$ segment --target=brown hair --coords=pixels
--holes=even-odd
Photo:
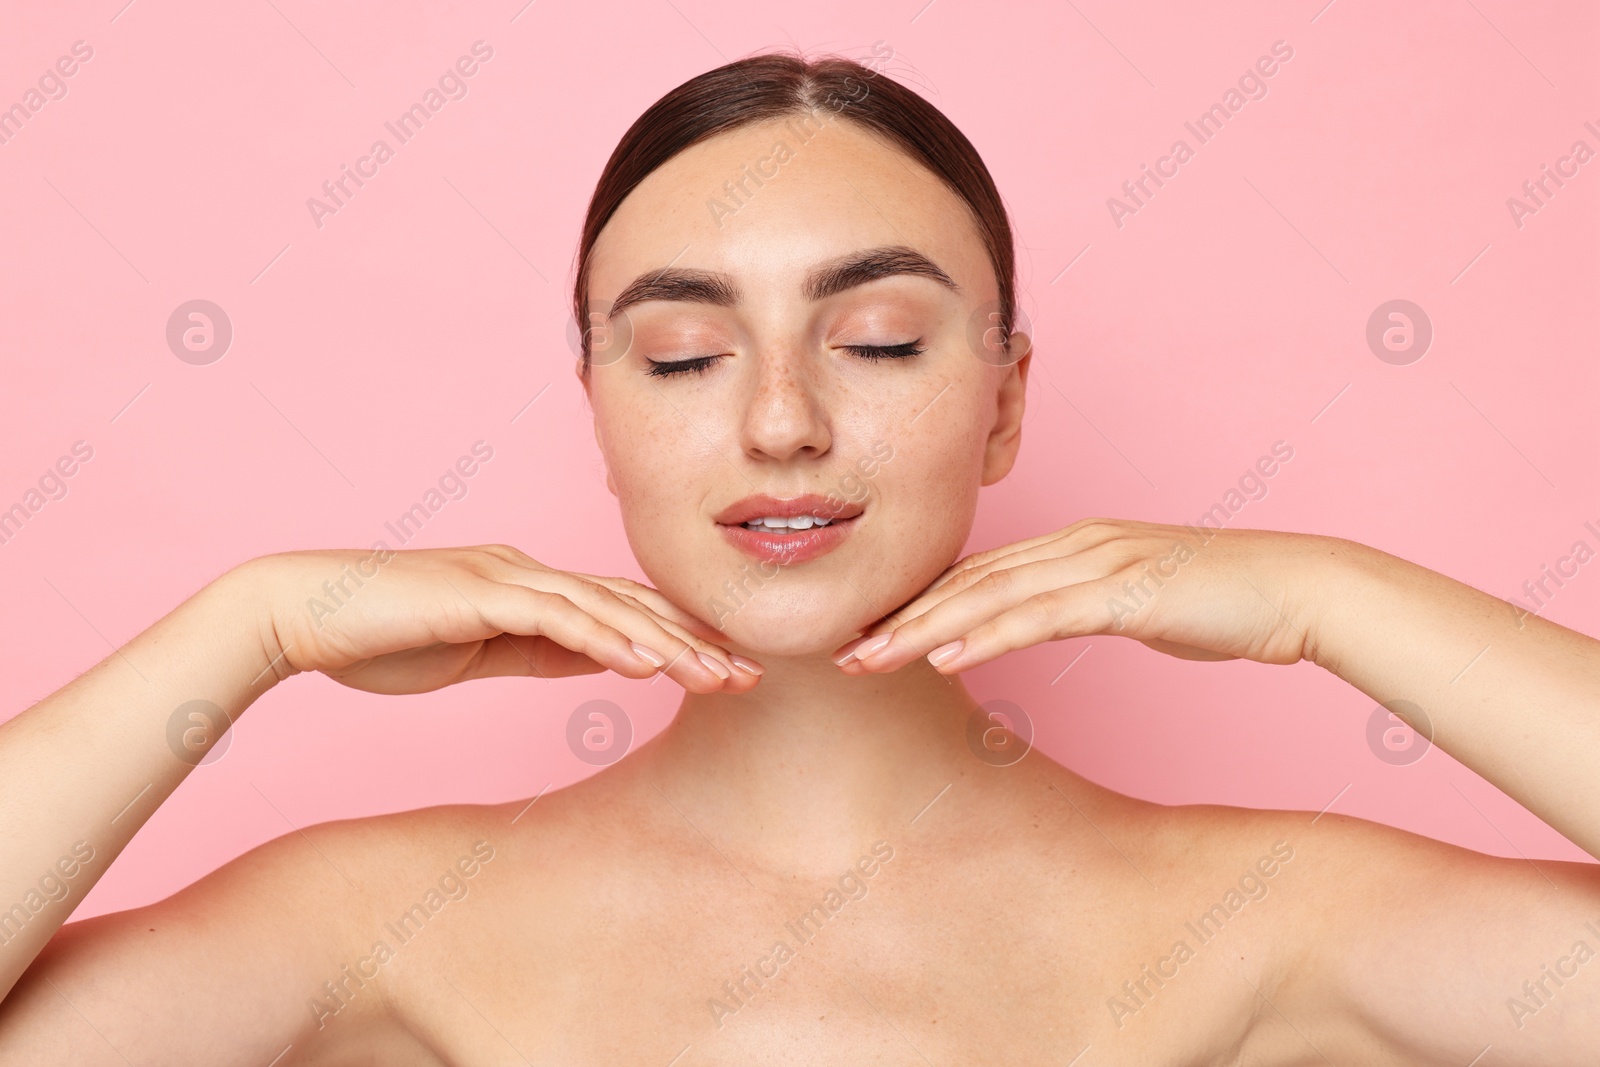
[[[715,135],[750,124],[826,109],[881,135],[937,175],[969,206],[984,242],[999,285],[999,325],[1008,341],[1015,326],[1015,260],[1012,233],[1006,210],[986,166],[971,143],[944,114],[916,93],[854,60],[831,55],[813,60],[782,52],[768,52],[734,61],[687,80],[654,103],[626,131],[605,165],[590,202],[578,251],[573,310],[581,346],[582,374],[589,374],[591,353],[587,293],[591,253],[598,236],[625,198],[651,173],[680,152]]]

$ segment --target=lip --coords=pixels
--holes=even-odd
[[[734,526],[761,517],[791,517],[808,514],[830,519],[848,519],[857,517],[864,509],[862,504],[850,502],[829,504],[829,498],[815,494],[807,494],[790,498],[777,498],[762,493],[741,499],[713,517],[715,522]]]
[[[852,502],[830,503],[827,497],[811,494],[788,498],[777,498],[762,493],[741,499],[714,517],[728,541],[741,551],[755,558],[780,564],[795,564],[814,559],[838,547],[854,528],[856,518],[865,510],[861,504]],[[815,526],[803,532],[784,534],[766,533],[745,528],[742,523],[760,517],[792,517],[798,515],[814,515],[832,520],[827,526]]]

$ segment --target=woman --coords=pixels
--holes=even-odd
[[[1591,864],[1502,860],[1340,814],[1152,804],[1113,793],[1033,753],[963,687],[961,672],[1012,650],[1073,635],[1118,633],[1180,658],[1315,662],[1434,730],[1434,741],[1592,853],[1600,854],[1600,644],[1438,574],[1341,538],[1095,519],[958,561],[982,487],[1005,476],[1017,455],[1031,352],[1016,318],[1011,233],[993,183],[968,141],[927,102],[857,63],[760,54],[691,79],[641,116],[606,165],[584,227],[574,299],[586,344],[578,370],[631,545],[654,586],[549,568],[508,546],[394,552],[293,552],[246,561],[0,732],[7,898],[0,1063],[477,1064],[530,1063],[1592,1064],[1600,1042],[1600,878]],[[192,767],[166,745],[174,707],[235,718],[279,680],[313,670],[372,693],[417,693],[492,674],[562,676],[610,670],[637,679],[661,670],[687,690],[674,723],[627,759],[570,788],[507,805],[441,807],[317,826],[270,842],[155,905],[57,927],[135,831]],[[306,611],[326,581],[347,593],[334,615]]]

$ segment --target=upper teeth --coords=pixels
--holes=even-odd
[[[749,520],[743,524],[748,527],[787,528],[805,530],[815,525],[822,526],[828,525],[833,520],[810,515],[803,515],[790,517],[766,517]]]

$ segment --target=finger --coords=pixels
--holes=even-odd
[[[727,636],[707,624],[704,620],[680,607],[659,590],[622,577],[609,577],[583,574],[590,581],[597,582],[636,606],[653,611],[662,623],[686,640],[697,641],[702,648],[716,648],[724,653],[729,650],[721,645]]]
[[[981,571],[997,561],[1019,552],[1055,542],[1063,536],[1063,531],[1056,531],[1017,542],[1007,544],[968,555],[952,565],[929,585],[925,592],[931,592],[976,571]]]
[[[712,644],[725,640],[726,636],[708,625],[703,620],[682,608],[656,589],[627,579],[607,576],[586,576],[591,580],[604,585],[619,595],[647,606],[662,618],[698,640]]]
[[[1079,520],[1063,529],[967,556],[950,567],[924,591],[924,595],[940,590],[949,584],[966,582],[997,567],[1040,558],[1044,554],[1038,550],[1054,545],[1073,551],[1086,550],[1125,535],[1123,527],[1136,524],[1091,517]]]
[[[760,664],[750,661],[736,662],[724,649],[689,640],[662,627],[660,617],[635,603],[624,603],[611,589],[577,574],[548,567],[510,545],[494,544],[479,546],[472,558],[478,577],[509,587],[555,593],[605,626],[629,637],[629,655],[658,668],[694,694],[721,690],[726,680],[733,680],[733,689],[750,688],[760,673]],[[618,670],[628,677],[639,677],[637,672]],[[626,579],[613,579],[620,584],[636,585]],[[615,670],[616,664],[597,658]]]
[[[457,606],[462,620],[453,631],[440,634],[445,640],[460,643],[472,640],[488,641],[500,634],[547,638],[565,648],[628,677],[641,678],[652,675],[659,666],[633,648],[638,638],[601,620],[557,592],[483,578],[482,583],[450,582],[463,603]]]
[[[580,575],[608,589],[623,602],[642,612],[682,642],[737,669],[731,673],[734,680],[747,675],[752,681],[762,673],[761,665],[747,657],[733,654],[721,643],[727,636],[686,611],[654,588],[623,578],[604,576]]]
[[[997,571],[1045,559],[1087,552],[1117,540],[1122,532],[1104,520],[1084,520],[1064,530],[970,556],[948,570],[916,598],[878,623],[865,634],[865,640],[902,627]],[[1122,559],[1111,558],[1108,562],[1117,565],[1125,563],[1130,551],[1124,550]],[[841,657],[846,649],[842,647],[834,654]]]
[[[651,665],[645,676],[659,669],[692,692],[719,691],[726,679],[746,674],[712,652],[701,655],[702,650],[662,627],[654,614],[623,602],[610,590],[578,574],[549,568],[505,546],[490,545],[484,553],[496,562],[486,566],[479,561],[480,574],[488,581],[510,588],[550,593],[560,596],[610,629],[625,635],[630,646],[628,655]],[[641,677],[637,671],[618,670],[626,676]],[[632,641],[644,647],[643,653],[631,647]],[[610,669],[617,669],[614,663],[602,659]]]
[[[988,571],[891,632],[886,642],[882,634],[855,649],[855,661],[868,671],[891,671],[960,637],[987,621],[1039,594],[1101,579],[1114,571],[1115,546],[1104,545],[1070,556],[1051,555],[1019,565]]]
[[[913,632],[905,629],[910,623],[924,618],[939,606],[1002,568],[996,566],[994,571],[984,566],[952,568],[941,581],[935,583],[898,609],[871,623],[860,635],[834,650],[831,656],[836,665],[849,674],[867,673],[861,650],[868,649],[866,657],[873,667],[887,671],[896,669],[920,654],[901,639],[881,640],[903,630],[908,637]],[[1056,555],[1041,545],[1033,549],[1045,556]]]
[[[629,594],[618,592],[618,597],[651,617],[668,632],[676,636],[686,644],[710,655],[724,658],[736,668],[725,687],[725,691],[740,691],[753,686],[764,670],[761,664],[747,657],[733,653],[720,644],[702,639],[694,633],[654,613],[652,606],[636,599]],[[733,688],[741,679],[748,681],[748,686]]]
[[[731,654],[719,646],[686,634],[632,597],[627,600],[604,584],[595,583],[570,572],[552,572],[544,578],[582,608],[660,655],[663,671],[683,683],[685,677],[693,676],[710,687],[707,691],[723,688],[721,684],[735,678],[740,682],[755,676],[735,662]]]
[[[1055,555],[1060,556],[1079,554],[1116,542],[1124,543],[1130,555],[1136,550],[1122,524],[1100,519],[1086,519],[1055,533],[1012,544],[971,557],[957,570],[927,592],[948,594],[960,591],[986,574],[1003,567],[1014,566]]]
[[[953,674],[989,662],[1009,652],[1051,640],[1106,632],[1109,625],[1102,592],[1089,584],[1066,588],[1057,588],[1036,595],[980,624],[963,636],[958,651],[933,665],[941,674]]]

